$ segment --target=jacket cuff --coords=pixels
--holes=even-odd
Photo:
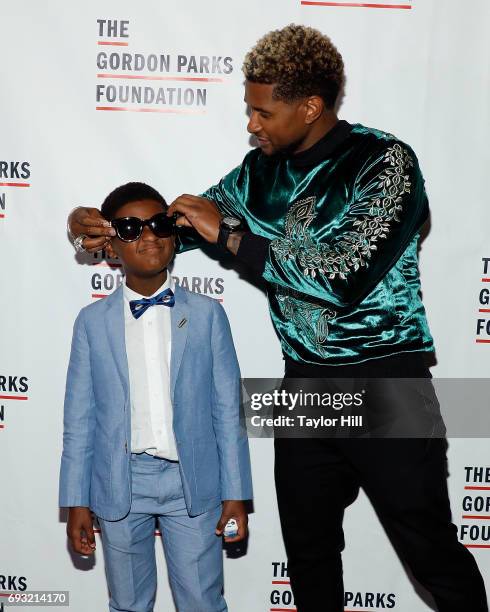
[[[269,251],[271,240],[261,236],[254,234],[251,232],[245,232],[242,237],[236,256],[241,261],[247,265],[251,269],[258,274],[262,275],[264,271],[265,265]]]

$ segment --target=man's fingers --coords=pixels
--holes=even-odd
[[[190,194],[182,194],[174,200],[171,205],[172,206],[177,203],[192,204],[196,204],[201,202],[206,199],[199,196],[195,196]]]
[[[83,555],[90,555],[96,550],[95,535],[92,527],[87,524],[83,527],[81,527],[72,531],[68,534],[69,540],[74,551]]]
[[[112,237],[116,235],[115,229],[111,227],[102,227],[91,225],[86,225],[81,233],[83,233],[93,237],[97,236]]]
[[[88,237],[83,240],[83,247],[87,252],[92,253],[97,252],[103,249],[103,248],[111,241],[104,236],[97,238],[92,238]]]
[[[69,541],[72,547],[75,552],[80,552],[81,548],[81,534],[79,530],[73,529],[67,529],[67,533]]]
[[[215,531],[216,535],[222,535],[223,531],[228,520],[228,518],[224,517],[222,515],[219,520],[217,524],[216,529]]]
[[[236,537],[240,540],[246,538],[248,534],[248,522],[244,520],[239,520],[238,523],[238,533]]]
[[[84,533],[80,530],[74,532],[69,534],[69,540],[74,551],[79,554],[86,555],[92,554],[94,552],[94,548],[90,546]]]
[[[176,213],[186,214],[195,209],[195,205],[191,202],[186,201],[179,198],[171,204],[167,212],[167,215],[170,216]]]
[[[192,227],[192,223],[189,221],[185,215],[180,215],[176,220],[176,225],[180,227]]]
[[[188,194],[183,194],[174,200],[169,207],[167,215],[171,215],[176,212],[180,212],[184,214],[193,210],[203,209],[216,208],[214,202],[205,198],[197,196],[193,196]]]
[[[100,216],[97,217],[89,214],[85,214],[82,216],[77,217],[79,218],[74,219],[75,222],[81,225],[88,227],[111,227],[109,221]]]
[[[95,549],[95,540],[93,530],[93,522],[92,515],[88,507],[71,507],[69,510],[67,526],[67,534],[71,545],[74,551],[83,555],[88,555],[93,553]]]
[[[92,519],[91,519],[89,523],[84,524],[84,527],[88,542],[88,546],[92,549],[95,549],[96,546],[95,541],[95,535],[94,533]]]

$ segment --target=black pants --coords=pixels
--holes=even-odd
[[[343,519],[344,511],[355,499],[361,486],[369,498],[382,524],[401,558],[408,566],[414,576],[432,595],[440,612],[488,612],[488,606],[483,581],[473,556],[458,540],[456,527],[452,523],[447,487],[446,440],[440,438],[372,439],[288,439],[275,439],[275,477],[281,523],[288,560],[289,574],[298,612],[342,612],[344,608],[341,552],[344,548]],[[431,377],[420,354],[407,354],[339,369],[325,366],[309,366],[286,361],[286,378],[355,377]],[[369,564],[369,550],[365,561]]]

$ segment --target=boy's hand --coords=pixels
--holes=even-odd
[[[104,219],[98,209],[86,207],[76,207],[68,217],[68,227],[74,238],[82,234],[89,236],[83,242],[84,249],[89,252],[96,252],[102,250],[108,243],[111,237],[115,235],[115,230],[110,226],[110,222]]]
[[[232,518],[236,520],[238,525],[238,534],[233,537],[224,537],[225,542],[233,542],[240,541],[246,538],[248,534],[248,515],[246,511],[244,502],[240,500],[223,500],[222,512],[216,528],[216,535],[221,536],[227,522]]]
[[[93,554],[96,548],[91,511],[88,507],[70,507],[67,528],[67,534],[72,547],[74,551],[80,554],[85,555]]]
[[[214,244],[217,242],[222,215],[221,214],[213,201],[202,197],[184,194],[172,202],[167,213],[170,216],[175,213],[181,214],[176,221],[176,226],[192,227],[208,242]]]

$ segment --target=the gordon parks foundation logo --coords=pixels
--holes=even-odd
[[[10,594],[13,592],[25,592],[27,588],[27,578],[24,576],[1,574],[0,577],[0,612],[10,609],[7,602]]]
[[[411,10],[413,7],[413,0],[393,0],[374,2],[355,2],[348,0],[327,1],[321,0],[299,0],[300,4],[304,6],[329,7],[332,8],[351,8],[374,9],[392,9]]]
[[[109,258],[103,251],[98,253],[94,253],[91,264],[92,268],[90,279],[91,291],[91,297],[94,299],[100,299],[108,296],[124,282],[124,278],[121,264],[119,260]],[[208,276],[179,276],[171,275],[175,284],[194,293],[206,295],[215,299],[222,303],[224,300],[224,279],[220,277]]]
[[[270,596],[270,612],[281,612],[296,611],[294,597],[291,588],[288,573],[287,563],[280,561],[274,561],[272,564],[272,586]],[[367,612],[366,608],[369,608],[370,612],[378,612],[383,610],[396,608],[396,595],[393,593],[365,592],[345,591],[344,596],[344,600],[345,612],[356,612],[356,610],[362,610]]]
[[[459,529],[459,540],[468,548],[490,550],[490,516],[490,467],[486,466],[465,466],[465,478],[464,495],[462,499],[462,520],[465,522],[460,524]]]
[[[490,257],[482,257],[482,272],[483,276],[481,280],[482,286],[479,292],[479,318],[477,319],[476,330],[476,343],[483,344],[490,344]]]
[[[13,188],[29,188],[30,184],[29,180],[31,175],[30,162],[26,161],[10,161],[0,160],[0,219],[4,219],[6,215],[7,201],[7,193]]]
[[[166,52],[142,53],[130,48],[130,35],[132,22],[125,20],[97,19],[97,44],[104,49],[99,49],[96,59],[97,76],[96,95],[96,111],[130,111],[187,114],[205,114],[208,103],[208,85],[214,87],[226,82],[226,77],[233,72],[233,58],[225,54],[209,56],[203,55],[174,54]]]
[[[122,269],[122,265],[118,259],[109,258],[105,251],[101,251],[93,254],[93,259],[91,264],[94,270],[91,274],[90,281],[92,291],[91,296],[94,299],[100,299],[108,296],[123,283],[124,279]]]
[[[29,387],[28,377],[20,375],[6,375],[0,374],[0,432],[5,430],[7,418],[7,410],[11,401],[26,401],[29,399],[27,394]]]

